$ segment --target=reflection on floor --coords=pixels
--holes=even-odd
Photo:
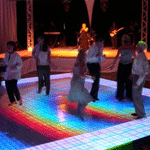
[[[85,111],[85,121],[81,121],[76,115],[76,103],[72,103],[67,101],[67,95],[69,91],[70,87],[71,74],[65,74],[63,75],[57,75],[51,76],[51,94],[49,97],[45,95],[45,88],[43,88],[42,94],[37,94],[37,78],[33,78],[25,80],[20,80],[19,85],[20,91],[24,102],[23,106],[15,105],[8,107],[8,97],[3,85],[1,88],[2,95],[0,101],[0,121],[1,119],[0,128],[0,149],[14,150],[27,148],[32,149],[76,149],[104,149],[109,148],[129,142],[137,138],[141,138],[150,134],[150,117],[134,121],[130,114],[134,111],[133,102],[119,102],[114,99],[116,88],[116,83],[112,81],[101,79],[101,84],[99,92],[99,101],[89,103],[89,104]],[[143,97],[145,105],[145,109],[148,117],[150,115],[150,111],[149,107],[150,101],[149,89],[144,89],[143,93]],[[92,84],[90,79],[87,79],[85,85],[88,90],[90,90]],[[140,130],[137,135],[135,128]],[[113,142],[115,138],[118,142]],[[94,148],[92,148],[94,142],[95,144]],[[121,141],[117,140],[118,137]],[[113,143],[110,142],[112,139]],[[103,140],[106,138],[108,140]]]

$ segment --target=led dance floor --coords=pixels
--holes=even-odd
[[[143,89],[143,96],[147,118],[137,120],[133,120],[130,114],[134,112],[133,102],[119,102],[115,100],[116,82],[108,80],[102,79],[99,92],[99,101],[89,103],[85,111],[85,121],[81,121],[76,115],[76,111],[77,103],[67,102],[67,97],[70,87],[70,82],[72,74],[51,75],[51,92],[50,96],[45,96],[45,87],[41,94],[37,94],[37,78],[29,78],[20,80],[18,84],[23,100],[23,106],[15,105],[8,107],[9,100],[3,85],[1,88],[1,92],[5,93],[1,96],[0,103],[0,121],[1,119],[0,128],[0,149],[5,150],[16,150],[20,149],[33,150],[72,150],[78,150],[82,149],[87,150],[89,149],[94,150],[98,150],[109,149],[124,144],[132,142],[134,140],[150,135],[150,94],[149,89]],[[91,79],[87,79],[85,84],[86,88],[90,91],[92,83],[91,84]]]

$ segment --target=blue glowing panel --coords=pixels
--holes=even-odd
[[[45,96],[45,86],[42,90],[42,94],[37,94],[37,78],[33,78],[20,80],[19,84],[19,88],[23,99],[23,106],[15,105],[11,107],[8,107],[8,97],[4,87],[2,87],[3,93],[0,100],[1,101],[0,110],[0,118],[1,122],[0,131],[1,141],[0,149],[22,149],[26,148],[33,149],[76,149],[81,149],[92,148],[94,144],[95,149],[104,149],[112,147],[126,143],[138,138],[145,137],[149,132],[149,125],[150,121],[149,118],[145,118],[137,121],[132,121],[133,119],[130,114],[135,111],[132,102],[120,102],[116,101],[114,97],[116,90],[116,82],[103,79],[101,79],[101,83],[99,93],[99,101],[89,103],[85,111],[85,121],[81,121],[76,115],[77,104],[67,101],[67,95],[70,88],[71,74],[63,74],[51,76],[51,92],[50,96]],[[150,115],[149,107],[150,101],[148,90],[144,89],[143,93],[143,97],[145,105],[145,109],[148,117]],[[85,85],[86,88],[90,91],[92,84],[92,80],[87,78]],[[135,133],[135,129],[137,130]],[[126,137],[130,136],[130,138]]]

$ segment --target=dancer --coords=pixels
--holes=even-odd
[[[20,93],[17,86],[17,83],[21,76],[21,68],[23,64],[22,60],[18,53],[14,51],[16,50],[15,42],[14,41],[9,41],[7,44],[7,48],[8,52],[6,53],[4,58],[4,62],[6,66],[6,71],[4,75],[4,77],[6,88],[10,102],[11,103],[7,105],[10,106],[14,105],[12,104],[17,104],[16,100],[19,101],[20,106],[21,105],[23,104],[22,99],[20,95]]]
[[[69,92],[68,99],[69,101],[78,102],[77,111],[77,115],[80,119],[84,120],[84,110],[85,108],[88,104],[90,102],[93,100],[92,96],[90,94],[84,86],[85,81],[86,65],[85,61],[86,57],[86,53],[84,49],[80,49],[77,57],[76,60],[74,67],[73,73],[73,77],[71,81],[71,88]]]
[[[146,76],[149,72],[149,66],[148,61],[145,55],[144,51],[147,47],[147,44],[143,41],[139,41],[137,45],[136,50],[138,53],[134,60],[134,62],[132,68],[133,85],[132,87],[133,91],[133,102],[135,109],[135,113],[131,114],[131,115],[135,116],[135,119],[143,118],[146,117],[146,112],[145,114],[144,106],[142,98],[142,89],[145,83],[146,77]]]
[[[88,32],[88,27],[87,27],[85,22],[84,24],[83,22],[82,27],[80,30],[80,34],[82,34],[82,32]]]
[[[47,44],[44,41],[44,36],[42,35],[38,37],[38,44],[36,44],[34,48],[32,54],[32,58],[33,56],[36,60],[37,69],[39,81],[38,86],[38,93],[41,93],[42,92],[42,88],[44,83],[43,82],[43,77],[45,82],[46,88],[46,95],[49,95],[50,89],[50,64],[49,66],[50,62],[50,57],[51,53],[49,48]]]
[[[95,45],[93,45],[89,48],[86,60],[87,62],[87,66],[91,76],[93,76],[95,79],[92,85],[92,88],[90,93],[91,95],[94,99],[94,101],[97,100],[99,100],[98,97],[99,84],[101,67],[101,60],[106,58],[104,57],[106,56],[102,55],[104,43],[104,39],[100,37],[96,37]]]
[[[132,64],[132,56],[136,57],[135,56],[135,49],[131,44],[130,40],[130,36],[126,34],[125,33],[122,37],[122,45],[118,50],[118,52],[110,69],[113,69],[116,62],[119,57],[119,55],[121,55],[120,60],[118,67],[117,76],[117,86],[116,99],[118,99],[120,101],[127,101],[127,99],[131,101],[132,101],[132,82],[129,78],[131,74]],[[126,99],[124,98],[125,88],[126,90]]]

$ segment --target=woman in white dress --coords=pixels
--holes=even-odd
[[[77,57],[76,60],[74,67],[73,73],[73,77],[71,81],[71,88],[69,92],[68,99],[70,101],[74,102],[78,102],[77,111],[77,116],[82,120],[84,120],[84,118],[83,116],[85,107],[87,106],[89,102],[93,101],[93,99],[89,92],[87,90],[84,86],[85,81],[86,67],[86,62],[85,64],[86,56],[86,51],[83,49],[81,49],[81,51],[80,49]]]

